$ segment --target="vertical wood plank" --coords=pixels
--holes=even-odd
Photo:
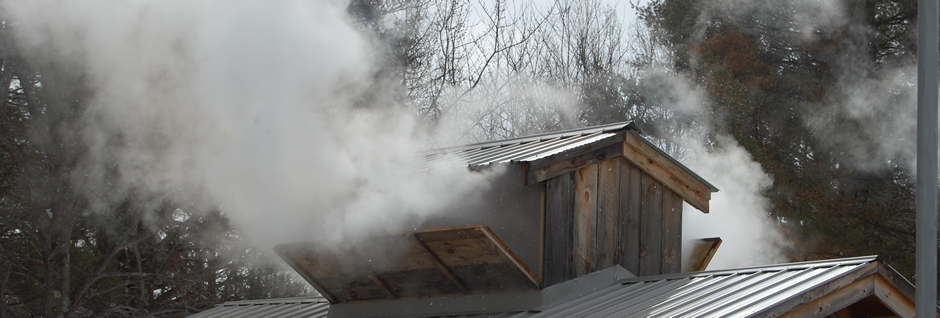
[[[546,185],[544,228],[543,288],[574,278],[572,266],[573,238],[573,201],[574,191],[573,172],[547,180]]]
[[[574,223],[574,268],[575,276],[578,277],[591,273],[594,269],[593,260],[595,241],[597,210],[597,185],[598,165],[594,164],[579,169],[575,172]]]
[[[620,190],[620,162],[618,158],[604,160],[598,164],[596,236],[595,240],[596,244],[594,251],[594,270],[601,270],[614,266],[617,262],[619,236]]]
[[[639,250],[640,234],[639,227],[642,198],[642,173],[639,168],[624,158],[619,158],[621,167],[620,172],[620,186],[621,192],[620,213],[619,258],[618,263],[635,275],[639,275]]]
[[[639,276],[656,275],[661,274],[662,246],[663,202],[663,185],[648,174],[643,173],[642,180],[643,195],[640,216],[640,255]]]
[[[663,253],[662,266],[661,270],[662,274],[679,273],[682,271],[681,260],[682,230],[682,206],[683,200],[679,195],[669,189],[665,189],[663,195],[663,210],[662,249]]]
[[[541,187],[539,213],[540,211],[539,223],[539,238],[538,271],[539,279],[544,282],[545,274],[545,268],[544,268],[546,256],[545,250],[546,242],[546,195],[546,184],[549,182],[542,182],[538,185]]]

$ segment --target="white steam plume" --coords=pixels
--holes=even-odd
[[[848,20],[846,9],[841,0],[791,0],[769,1],[729,0],[707,1],[706,8],[702,12],[699,22],[700,27],[695,34],[697,39],[701,39],[704,34],[706,22],[717,16],[729,17],[732,21],[763,20],[772,23],[781,22],[773,16],[783,13],[790,17],[789,22],[785,27],[798,32],[801,39],[808,41],[816,39],[818,35],[817,31],[821,29],[830,29],[844,24]]]
[[[381,108],[354,107],[354,100],[370,80],[374,62],[369,42],[347,21],[343,2],[317,1],[86,1],[3,1],[3,10],[14,19],[18,38],[25,51],[57,63],[69,63],[83,67],[94,90],[91,105],[79,131],[93,149],[85,170],[75,174],[78,182],[95,182],[102,162],[117,161],[123,187],[170,194],[181,200],[207,198],[216,204],[262,246],[301,240],[318,239],[327,243],[368,233],[403,230],[404,223],[437,211],[488,184],[488,173],[475,173],[459,166],[454,169],[434,168],[427,172],[400,171],[395,164],[405,162],[421,148],[417,119],[397,104]],[[100,207],[114,203],[107,199],[119,194],[97,194]]]
[[[686,165],[721,191],[712,194],[709,214],[705,214],[685,203],[683,211],[684,258],[691,256],[691,240],[719,236],[723,242],[707,269],[716,269],[760,265],[787,261],[782,252],[786,244],[770,213],[771,205],[763,193],[772,185],[772,179],[742,146],[730,135],[716,134],[706,148],[704,127],[685,131],[677,123],[684,116],[691,116],[703,121],[700,125],[710,126],[707,109],[710,104],[704,91],[685,77],[656,70],[647,70],[647,82],[640,85],[644,95],[649,102],[660,105],[672,113],[654,124],[659,125],[658,129],[671,137],[667,137],[676,147],[666,148]]]
[[[916,154],[916,89],[915,82],[916,66],[906,66],[882,71],[879,76],[857,78],[841,82],[826,105],[806,114],[804,119],[810,127],[824,137],[820,138],[824,145],[833,149],[840,149],[847,152],[844,157],[856,168],[868,171],[874,171],[895,166],[901,167],[910,173],[914,173]],[[845,130],[846,124],[856,129]],[[837,120],[846,121],[840,124],[833,122]]]
[[[709,265],[709,269],[717,269],[787,262],[781,250],[787,244],[769,215],[770,207],[769,200],[761,194],[772,185],[772,180],[754,160],[748,152],[729,136],[719,135],[716,139],[720,147],[709,152],[699,144],[685,144],[690,148],[694,158],[688,166],[718,188],[720,192],[712,194],[710,205],[711,214],[704,214],[686,204],[683,215],[684,238],[694,239],[713,237],[720,237],[723,242]]]
[[[81,131],[97,156],[90,159],[84,172],[76,174],[79,182],[97,178],[99,163],[117,160],[125,186],[172,194],[187,201],[204,195],[214,202],[263,245],[311,239],[331,241],[375,231],[398,231],[409,218],[422,218],[487,185],[487,175],[462,169],[434,169],[426,174],[396,171],[394,163],[404,161],[422,146],[422,131],[412,114],[394,105],[381,109],[353,107],[355,95],[366,87],[374,61],[368,41],[344,18],[343,3],[292,1],[253,2],[249,1],[165,1],[158,3],[108,1],[76,2],[42,0],[25,2],[2,2],[4,11],[16,18],[17,37],[34,56],[84,66],[94,91],[93,103]],[[775,229],[766,222],[767,206],[759,194],[769,179],[735,142],[727,141],[719,151],[707,153],[698,140],[689,138],[691,167],[723,190],[714,196],[712,212],[694,225],[721,224],[700,229],[686,225],[686,237],[720,235],[726,242],[713,263],[734,266],[758,263],[774,247],[751,235],[773,238]],[[689,113],[704,102],[693,84],[661,74],[656,81],[663,95],[682,93],[661,102],[674,111]],[[527,116],[560,116],[557,122],[569,121],[564,100],[553,109],[520,114],[523,123]],[[523,87],[523,97],[537,101],[553,92]],[[125,141],[116,146],[112,141],[118,135]],[[99,205],[111,204],[102,193]],[[748,227],[755,229],[748,234],[735,231]],[[492,109],[478,108],[484,114]]]
[[[872,28],[866,12],[861,12],[865,5],[839,0],[802,0],[768,1],[721,0],[708,4],[702,11],[693,41],[701,41],[710,19],[718,17],[727,18],[741,28],[756,27],[753,21],[772,24],[778,29],[796,31],[803,44],[814,45],[814,41],[822,40],[824,45],[837,45],[838,58],[833,58],[831,66],[836,82],[820,105],[810,105],[802,115],[804,122],[820,137],[819,141],[830,150],[843,152],[838,155],[854,168],[866,171],[875,171],[898,167],[913,173],[914,162],[916,74],[914,61],[909,59],[878,65],[872,53],[874,37],[879,31]],[[791,41],[789,45],[800,45],[799,41]],[[826,44],[833,39],[838,39],[835,44]],[[881,57],[890,61],[893,56]]]

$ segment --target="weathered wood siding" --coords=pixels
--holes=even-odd
[[[617,157],[586,166],[570,173],[546,180],[544,228],[543,286],[549,286],[618,264],[638,275],[652,275],[681,272],[681,220],[682,198],[677,194],[624,158]]]
[[[646,174],[642,174],[642,192],[640,215],[640,238],[639,273],[634,273],[640,276],[653,275],[660,274],[660,264],[662,260],[663,200],[663,193],[664,187],[650,175]]]
[[[578,169],[575,173],[574,224],[573,238],[574,240],[574,268],[576,277],[582,276],[591,273],[593,266],[592,262],[595,249],[597,218],[597,176],[598,172],[597,165],[595,164]]]
[[[620,165],[618,160],[605,160],[598,164],[597,195],[596,238],[596,247],[593,254],[593,262],[594,268],[608,268],[617,264],[618,245],[620,238],[620,220],[619,216],[620,196]]]
[[[545,206],[543,248],[543,287],[566,281],[574,277],[573,261],[574,243],[573,235],[574,217],[574,172],[570,172],[545,181]]]

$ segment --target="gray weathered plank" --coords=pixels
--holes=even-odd
[[[544,242],[543,277],[543,287],[547,287],[573,278],[572,260],[573,248],[573,214],[574,206],[572,198],[574,194],[573,172],[546,180],[546,189]]]
[[[708,205],[711,195],[711,188],[667,156],[661,153],[647,141],[633,132],[627,132],[625,136],[623,151],[624,156],[633,163],[684,198],[690,205],[705,213],[709,211]]]
[[[639,274],[639,250],[640,234],[639,227],[642,198],[642,186],[641,182],[643,173],[633,164],[624,158],[620,158],[620,184],[621,192],[620,213],[619,258],[618,263],[631,272],[635,274]]]
[[[682,229],[682,206],[683,200],[679,195],[667,188],[663,194],[663,207],[662,248],[663,254],[661,274],[681,273],[682,269],[681,263]]]
[[[528,164],[525,170],[525,181],[526,185],[537,183],[562,174],[574,171],[583,167],[597,163],[606,160],[622,156],[623,152],[622,135],[615,138],[609,138],[598,143],[585,146],[564,152],[560,154],[537,160]]]
[[[594,164],[579,169],[575,172],[574,223],[574,266],[575,276],[579,277],[590,273],[594,270],[593,259],[595,243],[595,237],[597,221],[597,209],[598,165]]]
[[[620,189],[620,159],[616,158],[599,162],[598,167],[597,212],[595,245],[593,262],[596,270],[606,269],[617,264],[617,258],[619,237]]]
[[[428,246],[415,234],[410,235],[410,239],[419,252],[424,255],[431,264],[436,268],[462,293],[467,294],[470,292],[462,281],[454,275],[450,268],[444,264],[436,254],[428,248]],[[370,278],[378,277],[374,273],[370,272]],[[387,289],[385,286],[379,285],[383,290]],[[392,292],[389,297],[396,298]]]
[[[662,248],[663,200],[663,185],[648,174],[643,173],[642,182],[643,196],[640,217],[640,255],[639,276],[656,275],[661,274]]]
[[[389,299],[398,299],[399,297],[389,285],[381,279],[381,277],[373,271],[370,270],[368,275],[371,280],[381,289],[385,292]]]

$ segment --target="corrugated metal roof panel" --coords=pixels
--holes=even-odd
[[[633,121],[628,121],[604,125],[574,129],[549,133],[510,139],[485,142],[438,149],[442,151],[463,150],[477,148],[487,148],[495,146],[499,146],[537,141],[542,141],[560,138],[566,138],[574,136],[580,136],[592,134],[600,132],[609,132],[627,130],[632,130],[639,131]]]
[[[766,266],[727,271],[719,271],[666,275],[654,277],[642,277],[624,280],[621,285],[596,291],[577,300],[551,305],[548,309],[532,317],[561,317],[565,316],[594,317],[622,316],[629,317],[745,317],[757,314],[785,301],[861,268],[877,259],[873,256],[820,262],[813,262]]]
[[[227,302],[212,309],[190,316],[194,318],[209,318],[222,317],[229,318],[252,317],[290,317],[305,318],[312,317],[316,318],[321,317],[327,317],[329,312],[329,304],[324,298],[307,296],[308,297],[301,297]]]
[[[491,313],[481,314],[457,315],[451,315],[441,316],[439,317],[456,318],[518,318],[531,317],[534,312],[526,312],[528,311],[521,312],[516,311],[516,312]]]
[[[471,166],[479,166],[500,163],[533,161],[605,139],[616,136],[618,132],[629,129],[638,130],[632,121],[613,124],[518,138],[432,150],[423,154],[423,159],[414,167],[419,168],[431,166],[437,163],[449,161],[458,162]]]
[[[878,258],[874,256],[774,265],[737,269],[641,277],[616,280],[610,285],[588,289],[575,298],[548,300],[539,307],[524,311],[509,311],[475,314],[418,315],[421,317],[658,317],[747,317],[761,314],[777,306],[835,280],[867,267]],[[329,306],[325,299],[313,297],[247,302],[229,302],[216,308],[192,317],[248,317],[252,316],[323,317],[328,316]],[[561,284],[549,288],[578,288]]]
[[[448,165],[465,165],[471,167],[480,167],[493,164],[521,162],[531,162],[581,147],[587,146],[611,138],[623,135],[627,131],[640,132],[633,121],[619,123],[524,137],[431,150],[418,154],[418,158],[404,165],[404,169],[419,171],[441,164]],[[708,187],[714,192],[719,190],[679,162],[640,136],[641,140]]]

